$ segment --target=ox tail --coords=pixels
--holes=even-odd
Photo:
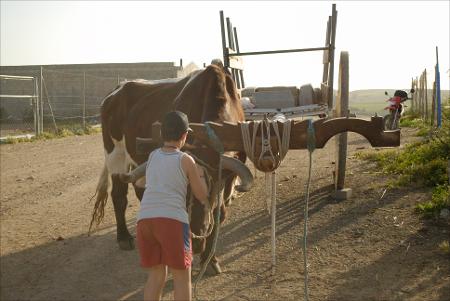
[[[100,177],[96,190],[95,194],[92,196],[91,201],[96,197],[96,203],[95,201],[94,209],[91,220],[88,233],[90,235],[92,227],[95,223],[97,227],[102,221],[104,216],[104,209],[107,202],[108,197],[109,175],[108,170],[105,164]]]

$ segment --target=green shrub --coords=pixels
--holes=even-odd
[[[56,135],[52,133],[48,132],[43,132],[36,138],[44,140],[56,138]]]
[[[424,127],[420,127],[416,134],[416,136],[422,137],[426,137],[426,136],[430,135],[431,129],[430,127],[422,126]]]
[[[12,144],[22,142],[30,142],[40,140],[45,140],[59,138],[67,137],[77,135],[88,135],[97,133],[101,132],[101,127],[96,127],[88,126],[84,128],[80,126],[74,126],[70,127],[59,128],[56,133],[48,132],[42,132],[40,135],[29,138],[22,138],[8,137],[2,142],[8,144]]]
[[[450,208],[450,185],[439,185],[434,189],[432,193],[432,197],[431,201],[425,202],[417,205],[415,209],[424,215],[424,216],[429,218],[433,217],[437,217],[442,209],[446,208]]]
[[[431,200],[417,205],[417,210],[422,213],[425,217],[434,217],[438,216],[441,209],[446,208],[450,209],[449,192],[447,169],[450,158],[450,117],[450,111],[448,108],[443,114],[443,119],[442,128],[432,131],[424,126],[423,127],[426,131],[426,137],[423,141],[410,144],[401,150],[388,150],[375,153],[358,153],[355,157],[375,162],[383,173],[396,175],[389,183],[390,187],[415,185],[421,187],[432,187],[432,196]]]
[[[410,110],[406,110],[402,117],[402,119],[420,119],[421,116],[420,115],[418,111],[414,111],[409,109]]]
[[[59,138],[65,137],[72,136],[74,135],[73,131],[67,128],[61,128],[57,130],[56,136]]]
[[[14,144],[18,142],[17,140],[19,139],[9,136],[8,135],[4,141],[4,143],[9,144]]]
[[[406,116],[401,118],[400,121],[400,126],[406,127],[419,128],[423,127],[424,122],[422,119],[418,118],[413,118],[411,114],[410,116]]]

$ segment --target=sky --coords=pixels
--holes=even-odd
[[[221,9],[237,29],[240,52],[318,47],[323,47],[325,42],[326,22],[331,13],[332,3],[336,3],[338,10],[335,61],[335,89],[337,83],[340,51],[348,51],[350,68],[350,90],[369,89],[410,89],[411,80],[427,69],[429,87],[434,79],[434,67],[436,63],[436,46],[438,47],[442,89],[449,89],[450,1],[231,1],[12,1],[0,0],[1,18],[0,65],[32,65],[146,62],[174,62],[178,65],[181,57],[184,65],[194,61],[199,67],[215,58],[222,58],[222,50],[219,13]],[[322,52],[287,53],[244,57],[244,77],[247,86],[301,85],[309,83],[318,88],[322,79]]]

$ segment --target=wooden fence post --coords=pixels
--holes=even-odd
[[[425,121],[426,123],[429,119],[429,111],[428,98],[427,94],[428,96],[427,89],[428,91],[427,84],[427,72],[425,68],[424,73],[424,90],[425,96],[424,94],[425,106]]]
[[[434,80],[433,84],[432,97],[432,107],[431,122],[431,126],[435,126],[436,124],[436,100],[436,83]]]

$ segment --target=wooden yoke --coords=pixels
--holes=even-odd
[[[351,117],[346,117],[327,119],[318,119],[313,122],[315,132],[316,148],[323,148],[329,139],[337,134],[344,132],[354,132],[359,134],[366,138],[373,147],[396,147],[400,145],[400,130],[386,131],[383,130],[383,121],[382,117],[374,116],[370,121]],[[241,124],[226,122],[222,124],[210,122],[211,127],[220,139],[225,151],[245,151],[242,139],[241,128]],[[298,120],[291,120],[291,131],[289,149],[307,149],[307,134],[308,120],[296,121]],[[160,144],[160,122],[152,124],[152,139],[137,138],[136,144],[139,154],[148,153],[151,149]],[[190,123],[190,127],[194,130],[191,134],[196,140],[195,144],[212,147],[204,124],[196,123]],[[261,150],[261,133],[257,133],[255,145],[255,153],[258,154]],[[271,135],[271,145],[274,152],[278,152],[278,146],[277,139],[273,132]],[[252,120],[249,125],[249,129],[252,137],[253,129],[255,124]],[[277,122],[280,132],[282,132],[283,123]]]

